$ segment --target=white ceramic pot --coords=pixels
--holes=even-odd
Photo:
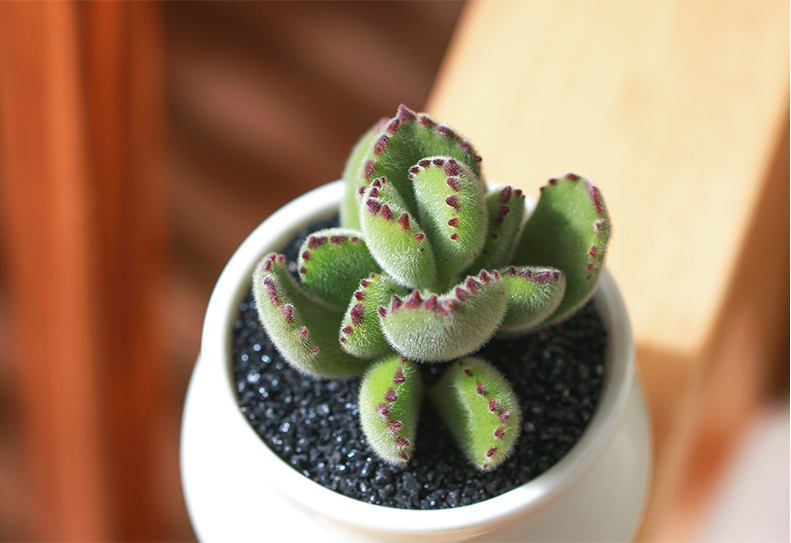
[[[577,444],[553,467],[530,482],[494,498],[460,508],[428,511],[396,509],[364,503],[334,492],[314,482],[287,465],[262,442],[238,408],[231,368],[231,330],[240,302],[249,291],[252,269],[266,253],[280,250],[299,229],[336,212],[344,189],[339,181],[314,190],[289,203],[261,224],[241,245],[222,272],[209,303],[204,323],[200,355],[188,390],[182,428],[181,459],[183,487],[191,520],[199,539],[204,542],[250,541],[468,541],[627,541],[634,535],[643,511],[650,473],[650,449],[648,423],[642,393],[634,372],[634,349],[628,317],[618,290],[609,273],[605,272],[594,300],[609,332],[605,383],[597,410]]]

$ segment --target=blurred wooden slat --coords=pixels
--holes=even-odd
[[[381,116],[392,115],[401,101],[414,108],[422,108],[463,3],[459,2],[265,2],[175,3],[164,4],[168,32],[169,96],[171,123],[171,197],[177,248],[201,257],[214,276],[245,236],[270,213],[303,192],[338,178],[354,141]],[[406,27],[409,31],[409,40],[403,40]]]
[[[628,298],[637,336],[654,346],[685,353],[698,352],[710,332],[751,217],[765,171],[782,127],[788,99],[787,2],[699,2],[505,2],[473,4],[465,17],[464,38],[457,40],[432,97],[431,108],[440,116],[449,117],[478,144],[489,178],[529,188],[532,195],[550,177],[577,170],[602,186],[615,219],[616,239],[608,261]]]
[[[16,324],[14,351],[22,380],[27,435],[28,470],[41,501],[39,537],[99,539],[107,536],[98,410],[92,400],[96,399],[97,330],[91,248],[85,242],[90,236],[85,172],[84,123],[80,114],[78,70],[77,15],[73,5],[17,4],[2,4],[2,79],[3,195],[9,240],[10,272]]]
[[[694,535],[699,528],[701,510],[716,488],[742,436],[768,394],[781,388],[783,398],[788,402],[789,290],[789,187],[789,126],[786,112],[785,122],[764,175],[753,217],[745,235],[745,244],[740,248],[738,262],[733,272],[711,335],[698,359],[692,361],[693,372],[681,402],[668,404],[675,407],[671,423],[663,465],[665,476],[655,493],[655,505],[643,531],[644,539],[685,540]],[[654,363],[646,374],[647,379],[669,372],[662,365]],[[659,390],[654,384],[653,390],[670,397],[680,397],[680,390],[673,387]],[[771,383],[772,379],[784,375],[782,383]],[[657,403],[662,408],[668,403]]]
[[[473,2],[467,7],[430,101],[429,110],[477,143],[488,179],[521,187],[534,196],[546,179],[571,171],[587,176],[601,186],[614,220],[614,237],[608,262],[627,300],[638,345],[638,358],[655,424],[655,482],[641,538],[652,540],[683,539],[685,532],[678,505],[693,483],[690,472],[701,449],[720,457],[741,429],[764,388],[769,364],[787,364],[771,358],[788,339],[788,168],[789,8],[787,2]],[[695,510],[685,501],[687,517]]]
[[[14,362],[21,384],[0,367],[0,420],[0,539],[189,539],[191,534],[181,495],[177,467],[179,417],[187,378],[197,353],[202,315],[212,285],[225,261],[244,236],[273,210],[301,192],[337,177],[353,141],[381,115],[391,114],[401,101],[422,108],[459,12],[462,2],[423,3],[269,2],[128,4],[67,2],[60,4],[0,4],[0,64],[3,188],[0,258],[10,273],[0,276],[0,287],[13,295],[0,309],[12,308]],[[149,294],[158,289],[161,261],[162,199],[158,176],[161,112],[161,37],[165,34],[169,117],[167,213],[173,241],[167,274],[168,287],[153,309]],[[30,361],[36,314],[42,315],[38,359]],[[157,335],[167,333],[168,360],[163,365]],[[54,405],[60,406],[54,427],[40,418]],[[61,384],[54,396],[37,396],[48,381]],[[177,373],[164,402],[165,367]],[[165,320],[161,331],[151,329],[154,310]],[[25,449],[17,451],[16,434],[25,431]],[[158,20],[157,6],[164,11],[164,32]],[[25,455],[27,471],[16,469]],[[156,406],[157,421],[146,423]],[[11,525],[3,519],[22,516]],[[68,202],[57,191],[73,195]],[[29,493],[27,481],[38,481]]]
[[[35,538],[54,540],[132,540],[166,538],[158,512],[153,441],[164,384],[164,369],[155,304],[161,294],[163,234],[162,138],[163,134],[162,31],[158,6],[152,3],[28,3],[0,3],[2,187],[14,324],[14,354],[21,385],[27,469],[36,505],[31,520]]]

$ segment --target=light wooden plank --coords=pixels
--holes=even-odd
[[[469,6],[436,85],[428,109],[477,144],[489,179],[521,187],[534,196],[546,179],[572,171],[590,178],[601,187],[614,218],[614,238],[608,262],[627,300],[636,336],[642,342],[687,355],[699,352],[711,331],[755,205],[763,174],[779,132],[786,105],[789,71],[788,2],[475,2]]]
[[[655,480],[640,540],[683,540],[718,470],[701,466],[720,463],[761,397],[769,362],[788,337],[788,168],[789,6],[787,2],[569,2],[470,2],[452,43],[427,109],[478,145],[488,179],[521,187],[534,196],[546,179],[572,171],[593,179],[602,189],[614,219],[614,237],[608,263],[622,289],[633,320],[640,367],[654,424]]]

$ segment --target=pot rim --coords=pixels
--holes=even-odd
[[[570,451],[547,471],[521,486],[482,502],[450,509],[428,510],[406,510],[365,503],[333,491],[311,480],[284,462],[259,438],[238,407],[231,366],[232,324],[238,313],[238,306],[249,289],[253,268],[267,253],[280,250],[298,230],[337,211],[343,192],[343,181],[336,181],[317,188],[289,202],[260,224],[239,247],[222,272],[209,301],[202,332],[200,364],[209,364],[214,360],[223,362],[222,404],[216,407],[250,435],[243,440],[248,446],[260,448],[261,468],[266,470],[268,482],[281,493],[299,505],[329,520],[375,530],[404,533],[470,530],[492,522],[497,522],[522,510],[537,508],[555,498],[586,473],[613,433],[625,407],[634,376],[634,346],[629,320],[624,302],[610,273],[605,269],[593,299],[608,332],[604,386],[595,412],[583,434]]]

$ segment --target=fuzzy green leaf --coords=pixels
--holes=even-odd
[[[540,326],[559,306],[565,293],[566,281],[563,273],[553,268],[527,267],[510,267],[499,272],[507,287],[508,293],[507,312],[498,330],[498,334],[509,335],[527,332]]]
[[[536,208],[523,229],[514,258],[514,263],[520,265],[550,266],[563,271],[566,276],[566,293],[563,300],[548,322],[555,322],[568,316],[583,304],[595,291],[603,266],[610,234],[610,222],[603,198],[598,188],[589,181],[573,174],[569,174],[563,178],[553,179],[544,187]]]
[[[521,227],[524,214],[524,197],[521,190],[508,186],[488,194],[486,202],[489,220],[489,226],[484,245],[477,259],[469,267],[466,273],[476,273],[481,269],[495,269],[506,265],[511,262],[517,237]]]
[[[287,270],[284,256],[270,253],[256,266],[253,275],[253,291],[259,317],[273,343],[288,362],[302,372],[316,377],[333,378],[354,376],[362,373],[369,362],[349,355],[341,350],[337,337],[337,332],[343,316],[343,312],[326,303],[311,296],[301,288]]]
[[[383,355],[391,351],[390,346],[381,329],[379,307],[387,306],[394,295],[401,296],[407,293],[406,289],[395,282],[385,274],[372,275],[360,281],[359,288],[354,292],[345,314],[340,332],[340,341],[344,350],[351,355],[362,358],[372,358]]]
[[[474,352],[492,337],[505,313],[507,294],[505,284],[497,272],[489,273],[483,270],[478,277],[469,277],[443,296],[415,290],[406,301],[394,296],[389,307],[382,307],[382,330],[395,350],[415,360],[427,362],[447,361]]]
[[[481,179],[480,160],[475,151],[466,140],[457,135],[450,127],[434,122],[427,114],[418,114],[401,105],[396,116],[392,119],[380,130],[368,152],[358,183],[367,187],[373,180],[383,177],[393,184],[402,195],[408,210],[414,215],[417,209],[411,182],[408,177],[408,169],[425,157],[434,156],[449,156],[469,166],[477,178]]]
[[[421,378],[415,363],[399,355],[394,355],[374,364],[364,375],[361,384],[359,397],[360,419],[364,433],[369,444],[382,459],[392,464],[403,464],[408,461],[414,448],[419,412],[423,390]]]
[[[344,187],[344,195],[341,206],[340,219],[342,227],[358,230],[360,229],[359,216],[359,204],[365,185],[360,180],[364,179],[363,169],[368,156],[371,152],[374,139],[390,120],[386,117],[381,119],[361,137],[355,145],[348,159],[343,173]]]
[[[485,198],[485,188],[468,166],[450,157],[426,157],[410,168],[409,175],[413,182],[418,208],[420,223],[427,233],[436,257],[441,284],[445,286],[448,279],[455,276],[473,261],[483,246],[487,228],[487,217]]]
[[[471,463],[481,470],[491,470],[505,460],[513,451],[521,429],[521,411],[515,394],[505,377],[487,361],[476,357],[468,357],[450,365],[440,381],[429,393],[431,401],[446,424],[450,428],[460,447],[465,453]]]
[[[322,299],[340,308],[346,307],[350,297],[357,287],[360,281],[371,273],[379,270],[379,266],[369,252],[360,232],[354,230],[339,228],[332,228],[313,233],[305,240],[301,248],[298,262],[300,277],[305,287]]]
[[[400,194],[391,183],[383,178],[374,181],[365,193],[360,210],[361,226],[370,251],[383,270],[391,277],[403,285],[414,288],[435,283],[437,273],[434,252],[424,232],[413,214],[409,212]]]

